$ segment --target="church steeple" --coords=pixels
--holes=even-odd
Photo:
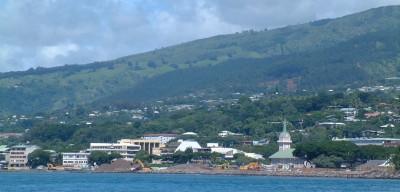
[[[290,149],[290,146],[292,142],[291,139],[290,135],[287,131],[286,127],[287,123],[286,119],[284,117],[283,126],[283,131],[280,133],[278,142],[279,146],[279,151],[287,149]]]
[[[287,122],[285,118],[284,117],[283,126],[283,132],[287,132],[286,127]]]

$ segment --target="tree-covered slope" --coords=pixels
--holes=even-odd
[[[164,98],[207,90],[222,93],[227,92],[264,91],[288,90],[297,88],[306,89],[329,87],[335,87],[374,82],[378,79],[383,79],[389,76],[397,76],[400,72],[399,62],[400,44],[400,38],[399,31],[394,31],[390,30],[371,33],[359,36],[331,47],[310,52],[305,52],[265,58],[239,58],[226,61],[218,65],[205,66],[201,67],[192,67],[163,74],[144,81],[129,89],[115,94],[111,97],[110,101],[124,100],[139,101]],[[287,83],[292,81],[292,87]]]
[[[173,96],[208,88],[224,91],[227,87],[234,86],[244,90],[256,90],[274,87],[276,83],[285,84],[286,80],[294,81],[295,86],[290,88],[317,88],[321,86],[335,86],[368,80],[378,80],[384,77],[398,75],[399,54],[400,6],[388,6],[374,9],[336,19],[328,19],[271,30],[255,31],[251,30],[229,35],[223,35],[194,41],[110,61],[98,62],[85,65],[66,65],[61,67],[32,69],[22,72],[0,73],[0,105],[2,114],[16,113],[21,114],[75,107],[104,99],[111,101],[122,99],[142,100]]]

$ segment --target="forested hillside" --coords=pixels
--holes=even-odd
[[[341,93],[321,92],[316,96],[305,96],[293,97],[275,96],[262,99],[253,102],[247,97],[241,97],[236,104],[226,103],[214,108],[210,108],[198,106],[190,110],[182,110],[171,112],[162,112],[150,120],[126,119],[116,116],[101,116],[90,125],[84,124],[75,124],[72,120],[83,115],[78,113],[70,113],[67,124],[58,123],[61,119],[55,119],[42,120],[36,123],[21,137],[14,140],[10,138],[7,143],[27,142],[41,146],[46,149],[52,149],[58,151],[75,151],[88,148],[90,142],[114,142],[122,138],[137,138],[150,133],[170,133],[181,134],[187,132],[196,132],[199,136],[189,136],[181,135],[178,139],[195,139],[203,146],[210,142],[217,142],[223,146],[242,146],[244,140],[259,140],[264,139],[271,141],[269,145],[257,147],[257,152],[267,157],[277,151],[277,144],[278,136],[282,129],[282,122],[284,116],[289,123],[287,127],[295,148],[303,142],[317,144],[321,142],[328,142],[332,137],[347,138],[368,136],[373,135],[373,131],[381,131],[380,137],[399,137],[400,131],[391,127],[383,128],[379,126],[389,123],[389,115],[382,115],[371,118],[364,116],[368,107],[370,111],[399,111],[400,101],[394,98],[388,99],[386,94],[377,92],[373,93],[357,92],[346,95]],[[346,115],[336,106],[347,107],[356,106],[360,109],[357,118],[361,121],[344,122],[345,126],[332,127],[319,124],[334,119],[342,123]],[[231,136],[219,138],[218,133],[224,130],[245,135],[241,137]],[[127,125],[127,121],[132,122]],[[394,123],[397,128],[398,123]]]
[[[387,6],[335,19],[328,19],[276,29],[257,31],[249,30],[234,34],[218,36],[194,41],[109,61],[97,62],[85,65],[68,65],[52,68],[37,68],[22,72],[0,73],[0,103],[2,115],[34,113],[65,108],[69,109],[95,102],[95,106],[108,104],[122,100],[135,101],[145,101],[180,96],[188,93],[207,92],[211,90],[215,93],[224,94],[233,90],[243,92],[280,90],[294,92],[300,89],[312,89],[317,90],[323,87],[333,87],[382,82],[385,77],[399,76],[400,48],[400,6]]]
[[[341,43],[335,46],[310,52],[304,52],[266,58],[238,58],[225,61],[218,65],[199,67],[195,67],[174,71],[157,76],[143,82],[126,91],[121,92],[113,95],[110,100],[124,100],[141,101],[152,99],[166,98],[181,94],[195,93],[201,90],[216,91],[222,93],[237,91],[242,92],[250,91],[259,92],[282,90],[308,89],[330,87],[344,87],[352,85],[361,85],[369,83],[377,83],[377,80],[382,80],[386,77],[395,76],[400,73],[399,60],[400,62],[400,39],[399,30],[394,31],[390,30],[366,34]],[[294,87],[288,87],[288,81],[294,82]]]

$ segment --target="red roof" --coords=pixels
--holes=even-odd
[[[380,115],[379,113],[365,113],[364,115],[367,117],[376,117]]]

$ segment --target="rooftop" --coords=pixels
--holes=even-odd
[[[298,158],[294,156],[293,155],[293,151],[296,149],[284,149],[286,150],[282,150],[275,153],[268,158],[273,159],[291,158]]]

